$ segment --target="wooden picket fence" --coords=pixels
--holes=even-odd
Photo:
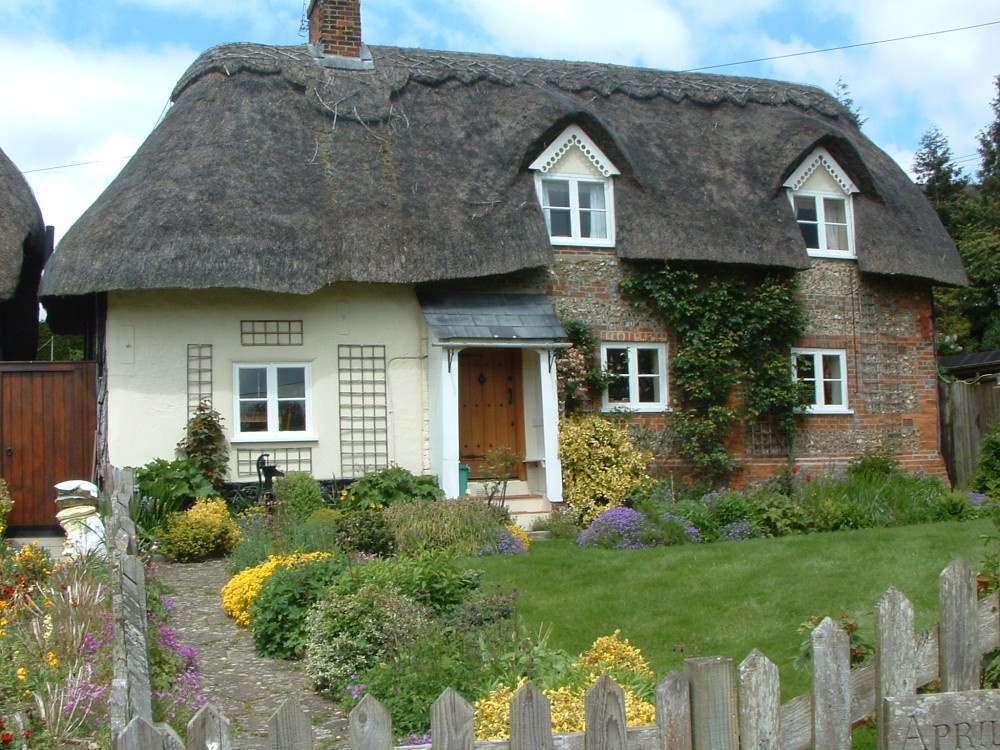
[[[981,655],[1000,647],[1000,601],[997,594],[978,600],[976,574],[958,557],[942,573],[939,580],[939,625],[919,634],[914,631],[914,607],[898,589],[890,588],[875,606],[875,659],[851,670],[849,635],[828,617],[812,632],[812,692],[781,704],[778,667],[756,649],[736,668],[732,660],[719,657],[685,659],[684,671],[668,674],[655,691],[656,725],[644,727],[626,727],[624,691],[610,678],[603,676],[588,691],[585,701],[585,733],[552,736],[549,700],[529,682],[511,700],[510,741],[474,741],[473,708],[454,691],[448,688],[431,707],[432,750],[737,750],[850,750],[852,728],[873,715],[881,731],[883,699],[914,696],[920,687],[936,682],[947,692],[979,689]],[[113,598],[116,632],[112,725],[113,746],[118,750],[232,750],[230,721],[209,703],[187,725],[186,746],[170,726],[152,724],[145,628],[143,567],[135,557],[135,536],[127,512],[132,479],[114,474],[105,483],[121,489],[110,491],[114,513],[109,529],[113,559]],[[391,750],[394,740],[390,715],[378,701],[367,695],[348,716],[351,750]],[[300,750],[313,747],[312,727],[306,715],[291,701],[286,701],[269,720],[269,743],[272,750]],[[887,739],[880,734],[879,748],[886,750]]]

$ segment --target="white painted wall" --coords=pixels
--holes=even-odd
[[[379,344],[386,345],[390,433],[389,444],[390,461],[419,474],[429,469],[427,426],[426,327],[412,288],[386,285],[338,284],[307,296],[225,290],[116,292],[109,294],[107,335],[109,439],[109,459],[116,466],[139,466],[155,458],[173,458],[187,420],[187,344],[213,345],[213,401],[230,438],[233,421],[233,364],[237,362],[310,362],[316,440],[281,444],[285,446],[310,446],[313,451],[313,474],[320,479],[340,476],[337,345],[342,344]],[[241,346],[240,320],[303,320],[304,346]],[[230,480],[253,481],[257,476],[235,476],[235,451],[231,461]]]

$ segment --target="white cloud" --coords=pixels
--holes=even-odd
[[[55,226],[58,238],[114,177],[157,122],[168,101],[173,85],[195,57],[195,51],[173,47],[156,54],[143,50],[104,51],[66,45],[42,39],[0,38],[0,70],[20,70],[18,75],[0,77],[0,98],[5,104],[0,124],[0,147],[26,175],[40,205],[46,222]]]

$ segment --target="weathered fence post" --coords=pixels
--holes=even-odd
[[[620,686],[607,675],[603,673],[586,692],[584,701],[585,725],[584,750],[626,750],[627,742],[627,730],[624,692]]]
[[[187,747],[191,750],[232,750],[230,721],[212,704],[208,703],[197,712],[187,724]]]
[[[366,694],[355,708],[350,712],[349,721],[351,744],[352,750],[390,750],[393,746],[392,723],[390,714],[381,703],[370,695]]]
[[[939,671],[942,690],[947,692],[972,690],[979,687],[980,654],[978,644],[975,574],[962,558],[955,558],[939,576],[940,598],[939,623]]]
[[[447,688],[431,707],[432,750],[472,750],[474,743],[474,713],[470,704],[451,688]]]
[[[684,665],[690,688],[693,749],[698,750],[737,750],[739,746],[739,733],[732,659],[718,657],[685,659]]]
[[[689,684],[685,674],[678,672],[673,672],[668,674],[658,686],[655,695],[655,711],[660,741],[657,750],[692,750],[692,733]]]
[[[553,745],[550,701],[533,683],[528,680],[513,697],[510,704],[510,750],[552,750]]]
[[[296,701],[287,698],[272,715],[268,723],[268,732],[269,744],[272,750],[313,750],[313,734],[311,724],[307,716],[303,712]]]
[[[778,750],[780,746],[780,685],[778,667],[755,648],[739,667],[739,707],[740,747],[758,750]]]
[[[830,618],[826,617],[812,633],[813,686],[813,747],[817,750],[850,750],[851,720],[850,668],[849,641],[847,634]]]
[[[913,696],[916,691],[916,641],[914,627],[914,610],[909,600],[897,588],[890,588],[877,603],[875,610],[875,648],[876,682],[875,707],[879,750],[888,750],[885,715],[885,698]]]

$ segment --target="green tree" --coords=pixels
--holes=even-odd
[[[996,77],[997,94],[992,103],[994,121],[979,133],[981,165],[978,171],[979,183],[970,181],[955,164],[946,138],[936,127],[925,133],[913,163],[918,181],[960,251],[970,284],[962,289],[935,289],[935,310],[942,354],[1000,349],[1000,163],[1000,76]]]
[[[84,342],[82,336],[67,336],[53,333],[46,321],[39,321],[38,351],[35,360],[42,361],[81,361],[84,357]]]

